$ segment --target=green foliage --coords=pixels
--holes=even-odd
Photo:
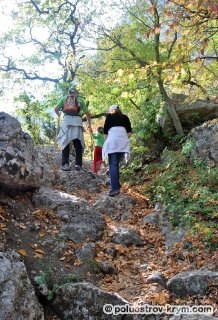
[[[173,226],[187,226],[201,233],[204,238],[207,245],[210,249],[214,249],[218,247],[217,225],[218,211],[218,167],[212,168],[207,166],[204,162],[197,160],[191,165],[188,155],[193,142],[186,143],[181,151],[172,151],[165,149],[162,155],[161,162],[156,163],[152,163],[146,166],[137,169],[139,163],[137,159],[132,161],[128,167],[122,168],[122,179],[132,184],[137,184],[138,188],[155,203],[159,202],[163,204],[164,209],[170,221]]]
[[[29,133],[33,139],[36,145],[50,143],[54,143],[57,132],[57,126],[54,119],[51,115],[47,108],[46,104],[35,99],[34,96],[28,95],[25,91],[13,100],[17,103],[17,110],[16,108],[17,113],[20,118],[20,121],[23,127],[23,129]]]
[[[205,235],[205,236],[208,241],[214,237],[215,230],[214,226],[217,216],[217,207],[218,193],[214,188],[216,183],[214,179],[218,172],[217,168],[210,168],[202,162],[196,162],[193,167],[186,156],[180,152],[175,152],[166,150],[163,156],[162,163],[158,165],[156,178],[153,180],[152,185],[153,200],[157,202],[159,201],[164,204],[165,209],[168,214],[172,224],[176,226],[181,224],[193,226],[199,221],[210,226],[210,232]],[[212,185],[209,181],[213,181]]]
[[[66,275],[60,274],[52,261],[48,261],[47,263],[43,263],[41,266],[41,270],[39,275],[36,279],[37,283],[42,286],[46,286],[48,290],[47,294],[47,298],[49,301],[53,299],[55,297],[55,293],[58,289],[59,288],[67,284],[72,283],[78,282],[78,276],[74,273]]]
[[[182,148],[182,152],[181,150],[182,155],[189,156],[192,150],[194,145],[194,141],[191,139],[187,139],[187,140],[184,144]]]

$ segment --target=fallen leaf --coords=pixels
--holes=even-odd
[[[27,255],[27,251],[25,249],[22,249],[18,250],[19,254],[23,256],[26,256]]]
[[[30,247],[35,250],[36,248],[37,250],[38,245],[36,244],[30,244]]]
[[[43,255],[41,254],[36,253],[34,256],[34,258],[39,258],[39,259],[43,258]]]
[[[38,254],[44,255],[46,253],[41,249],[37,249],[34,251]]]
[[[74,262],[74,266],[79,266],[83,263],[79,260],[77,260]]]
[[[169,294],[165,292],[161,292],[161,293],[154,297],[154,299],[155,303],[160,305],[164,305],[168,302],[169,296]]]
[[[43,237],[47,234],[45,232],[39,232],[39,237]]]
[[[113,277],[109,275],[106,275],[104,278],[104,282],[109,283],[111,283],[113,281]]]

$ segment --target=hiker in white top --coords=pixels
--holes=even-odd
[[[87,117],[89,128],[90,133],[91,131],[91,116],[88,110],[88,108],[83,98],[79,96],[78,90],[72,87],[69,91],[69,95],[62,98],[54,109],[54,110],[58,117],[60,117],[60,110],[65,114],[63,119],[61,128],[57,138],[57,141],[61,147],[62,151],[62,164],[61,169],[66,171],[70,169],[69,163],[70,143],[72,140],[75,150],[75,169],[80,170],[82,166],[82,155],[85,147],[84,140],[82,123],[82,119],[81,117],[85,114]]]
[[[104,128],[105,141],[103,146],[102,155],[103,161],[108,155],[109,163],[109,168],[111,189],[108,196],[114,196],[120,193],[119,168],[120,162],[124,155],[126,160],[128,160],[130,155],[129,137],[131,136],[132,130],[130,121],[127,115],[123,115],[118,105],[112,105],[109,109],[109,113],[106,118]]]

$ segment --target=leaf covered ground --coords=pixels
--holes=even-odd
[[[62,242],[59,230],[60,221],[56,214],[50,209],[35,209],[31,203],[31,193],[6,194],[2,189],[0,196],[0,244],[5,249],[14,249],[20,254],[24,261],[31,278],[36,274],[40,274],[50,289],[51,299],[55,293],[55,289],[52,283],[52,278],[57,277],[57,285],[70,280],[77,281],[83,273],[85,279],[94,283],[104,290],[117,293],[132,303],[147,303],[157,305],[171,304],[176,305],[213,305],[217,316],[218,286],[212,282],[206,296],[199,296],[179,298],[169,292],[158,284],[146,282],[147,278],[155,272],[160,272],[168,279],[172,277],[179,272],[207,267],[214,270],[218,260],[218,251],[208,249],[199,229],[197,233],[189,232],[182,241],[178,243],[166,254],[164,238],[159,227],[143,222],[144,217],[154,209],[148,195],[142,193],[138,187],[124,184],[121,192],[135,199],[134,214],[126,220],[122,221],[123,226],[134,228],[144,241],[146,245],[140,246],[126,246],[119,244],[114,244],[111,240],[114,229],[121,223],[111,217],[104,215],[106,226],[103,239],[96,243],[97,256],[87,268],[82,261],[75,258],[75,250],[81,246],[70,241],[66,241],[57,254],[57,248]],[[110,275],[99,272],[97,266],[104,261],[110,261],[116,271]],[[92,205],[100,194],[90,194],[80,190],[78,196],[84,198]],[[56,319],[49,312],[46,319]],[[109,187],[102,186],[102,192],[106,191]],[[112,250],[114,254],[108,254]]]

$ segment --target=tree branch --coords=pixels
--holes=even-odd
[[[140,107],[134,102],[132,98],[129,98],[130,102],[135,106],[137,110],[140,110]]]
[[[10,65],[10,58],[8,64],[9,65],[0,65],[0,70],[6,72],[14,71],[23,74],[24,78],[24,79],[31,80],[36,80],[47,81],[57,83],[61,80],[62,80],[62,78],[56,79],[48,77],[43,77],[36,74],[34,75],[30,74],[25,70],[21,68],[15,67],[17,66]]]

